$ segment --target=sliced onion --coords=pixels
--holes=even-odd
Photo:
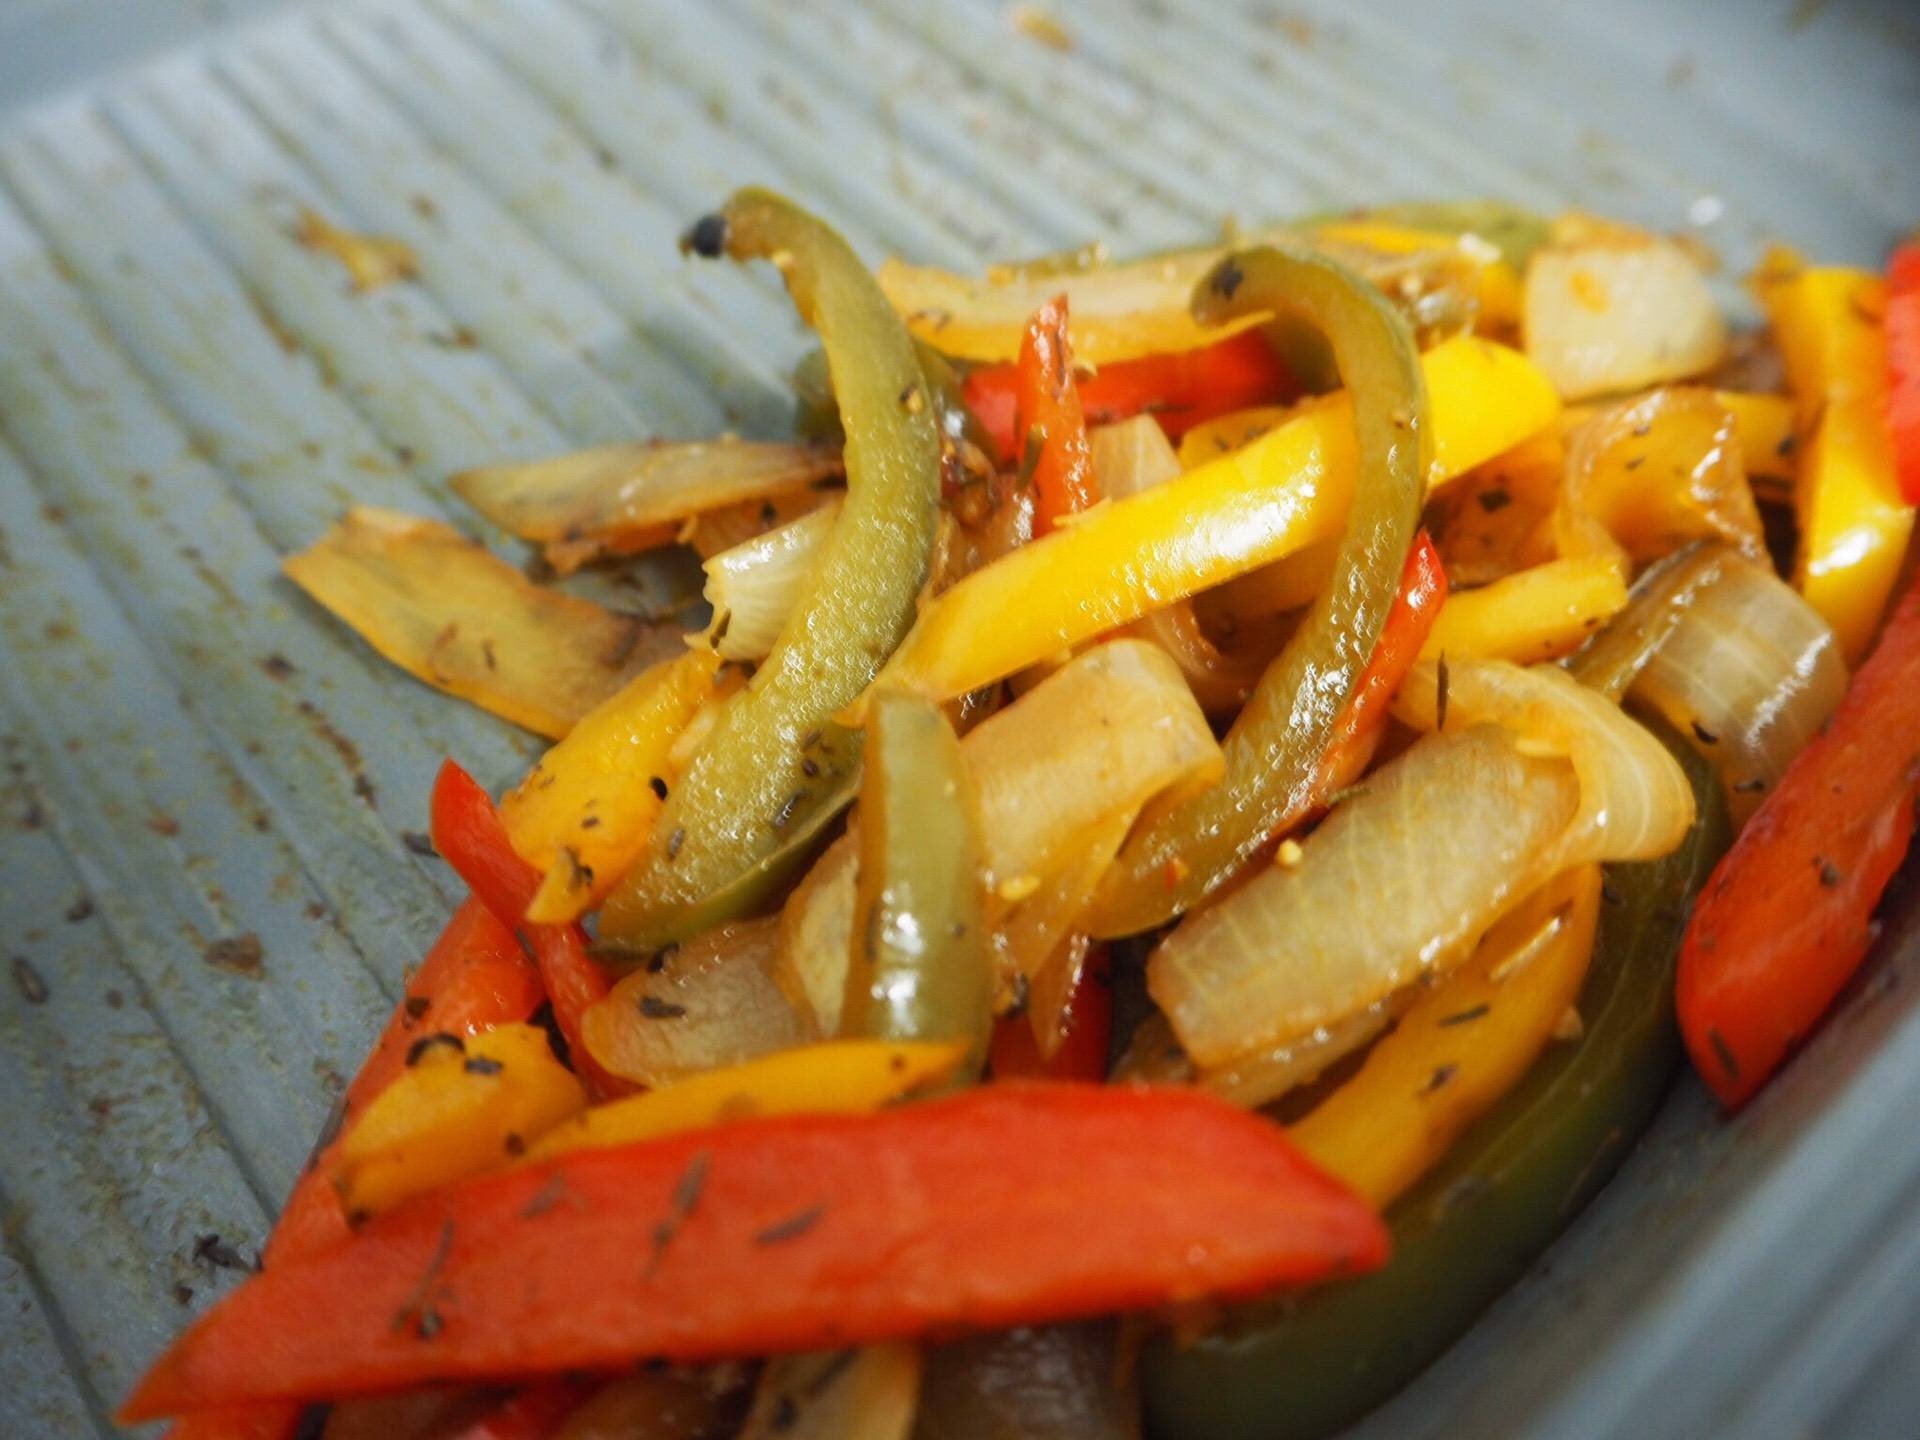
[[[1357,788],[1305,842],[1297,866],[1266,868],[1222,900],[1184,920],[1149,958],[1148,986],[1193,1061],[1203,1069],[1227,1064],[1262,1047],[1288,1045],[1384,1000],[1420,976],[1448,969],[1519,894],[1580,813],[1581,788],[1572,766],[1562,757],[1524,755],[1517,737],[1490,725],[1424,738]]]
[[[944,353],[974,361],[1014,360],[1027,321],[1041,305],[1063,291],[1069,296],[1076,358],[1094,366],[1145,355],[1190,350],[1260,322],[1257,315],[1228,328],[1205,328],[1192,318],[1188,303],[1195,285],[1224,251],[1220,249],[1178,251],[1164,256],[1067,274],[1053,273],[994,282],[888,259],[877,272],[878,283],[916,336]]]
[[[1450,665],[1447,677],[1447,728],[1493,722],[1516,734],[1529,754],[1562,756],[1571,761],[1580,783],[1580,812],[1548,854],[1537,861],[1536,885],[1569,866],[1593,862],[1648,860],[1665,855],[1681,842],[1694,817],[1693,793],[1680,767],[1657,739],[1603,696],[1577,682],[1557,665],[1522,667],[1499,660],[1464,659]],[[1439,729],[1439,662],[1422,660],[1410,672],[1393,706],[1396,717],[1420,730]]]
[[[1534,251],[1527,266],[1524,305],[1525,350],[1567,399],[1624,391],[1702,374],[1717,365],[1726,349],[1727,328],[1693,257],[1680,244],[1652,235],[1611,229],[1601,234],[1557,236],[1557,243]]]
[[[979,802],[989,924],[1011,924],[1021,904],[1041,900],[1057,876],[1111,838],[1119,816],[1131,817],[1150,797],[1199,789],[1216,781],[1223,766],[1219,746],[1179,672],[1162,652],[1142,641],[1121,638],[1072,659],[1015,703],[980,722],[961,742]],[[823,1034],[835,1034],[853,924],[855,847],[843,838],[825,853],[783,908],[778,976],[788,995],[808,1005]],[[1055,917],[1042,928],[1036,914],[1023,922],[1034,932],[1056,937],[1072,925]],[[1031,937],[1020,943],[1025,956],[1042,943]]]
[[[1089,434],[1091,460],[1103,494],[1119,498],[1144,492],[1182,473],[1181,461],[1156,418],[1144,413],[1121,422],[1091,427]]]
[[[1639,577],[1629,594],[1628,604],[1612,622],[1563,663],[1580,683],[1613,701],[1621,702],[1652,656],[1684,618],[1701,589],[1716,583],[1731,552],[1696,543],[1660,560]]]
[[[778,638],[839,515],[840,502],[837,497],[789,522],[716,554],[705,562],[705,595],[715,616],[708,635],[715,650],[727,660],[759,661],[767,655]]]
[[[1316,1027],[1305,1035],[1281,1044],[1263,1046],[1198,1075],[1200,1086],[1234,1104],[1252,1109],[1269,1104],[1303,1085],[1310,1084],[1334,1064],[1378,1038],[1419,987],[1415,986],[1359,1009],[1329,1025]]]
[[[1214,714],[1232,714],[1248,698],[1271,654],[1230,654],[1220,649],[1203,630],[1191,601],[1180,601],[1144,616],[1130,632],[1159,646],[1175,661],[1203,708]],[[1152,415],[1141,415],[1117,424],[1095,427],[1089,435],[1094,472],[1103,493],[1117,499],[1140,493],[1182,474],[1181,462],[1158,422]]]
[[[775,982],[772,973],[777,950],[778,920],[770,918],[721,927],[662,954],[658,969],[640,969],[620,980],[608,997],[591,1007],[583,1018],[583,1037],[592,1056],[611,1073],[651,1087],[698,1071],[741,1062],[810,1041],[816,1033]]]
[[[968,735],[963,748],[976,785],[982,812],[983,856],[990,893],[1002,899],[1045,877],[1074,855],[1116,810],[1136,809],[1149,798],[1170,790],[1198,789],[1219,779],[1222,765],[1218,744],[1173,664],[1154,647],[1124,638],[1082,653],[1020,701],[983,722]]]
[[[1083,847],[1042,884],[1031,896],[1003,909],[1005,913],[995,931],[994,944],[1002,975],[1032,980],[1069,937],[1136,818],[1137,810],[1117,809],[1094,828]]]
[[[1265,321],[1258,313],[1212,329],[1196,322],[1189,308],[1195,285],[1228,251],[1222,246],[1174,251],[1122,264],[1095,264],[1065,271],[1042,266],[1043,273],[1002,269],[996,278],[978,279],[889,259],[879,268],[878,282],[916,337],[945,354],[975,361],[1014,360],[1028,319],[1044,302],[1065,291],[1072,311],[1075,357],[1090,365],[1194,349]],[[1432,247],[1397,254],[1284,227],[1270,227],[1233,237],[1236,249],[1268,243],[1312,244],[1373,280],[1401,308],[1422,340],[1436,340],[1467,328],[1476,313],[1481,270],[1498,256],[1474,238],[1435,235]]]
[[[1113,1081],[1158,1084],[1197,1084],[1227,1101],[1250,1109],[1264,1106],[1313,1081],[1347,1055],[1370,1044],[1422,988],[1416,985],[1298,1038],[1259,1046],[1204,1072],[1196,1071],[1164,1013],[1154,1012],[1137,1026],[1112,1074]]]
[[[1666,854],[1682,839],[1693,818],[1692,791],[1677,763],[1647,730],[1557,668],[1463,659],[1447,671],[1446,730],[1426,736],[1360,786],[1304,844],[1298,865],[1265,871],[1217,905],[1183,922],[1149,960],[1149,989],[1202,1070],[1224,1068],[1265,1047],[1286,1046],[1331,1029],[1416,979],[1444,972],[1520,897],[1571,865]],[[1400,690],[1394,713],[1417,729],[1439,731],[1440,665],[1420,662]]]
[[[1628,694],[1658,711],[1717,767],[1734,821],[1742,825],[1785,771],[1792,758],[1823,726],[1843,697],[1849,677],[1832,628],[1796,591],[1769,571],[1727,554],[1714,583],[1701,587],[1669,636],[1654,651]]]
[[[822,1035],[831,1036],[839,1033],[851,949],[856,901],[858,837],[851,828],[823,853],[782,907],[773,975],[790,1002],[809,1016]]]
[[[355,507],[320,540],[282,563],[289,578],[392,662],[427,683],[540,734],[557,739],[635,675],[682,649],[681,627],[620,614],[575,596],[533,583],[522,572],[443,523],[369,507]]]
[[[559,547],[549,558],[560,568],[573,568],[600,553],[622,553],[672,540],[681,522],[702,511],[802,489],[842,471],[840,454],[824,446],[721,440],[673,444],[638,443],[603,446],[535,462],[486,466],[453,477],[452,486],[492,521],[521,538]]]
[[[1718,540],[1759,561],[1766,555],[1762,524],[1746,477],[1735,417],[1708,389],[1673,386],[1602,410],[1569,436],[1561,491],[1550,523],[1555,545],[1562,556],[1609,555],[1644,563],[1694,539]]]
[[[781,492],[757,500],[738,502],[698,513],[683,524],[675,538],[692,548],[703,561],[790,523],[828,503],[837,504],[844,499],[844,490],[814,488]]]

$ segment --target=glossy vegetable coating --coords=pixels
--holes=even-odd
[[[969,1046],[964,1078],[978,1076],[991,1032],[993,979],[982,912],[978,808],[957,739],[937,704],[905,692],[880,695],[871,708],[866,777],[860,808],[859,867],[842,1033],[882,1039],[917,1040],[963,1039]]]
[[[831,1347],[906,1336],[1070,1318],[1211,1296],[1242,1296],[1375,1267],[1386,1258],[1386,1231],[1361,1202],[1299,1157],[1276,1126],[1203,1096],[1166,1090],[1055,1084],[994,1085],[873,1115],[755,1119],[653,1142],[584,1151],[445,1187],[381,1217],[322,1254],[254,1276],[196,1324],[149,1372],[121,1413],[128,1422],[245,1400],[335,1397],[433,1381],[614,1367],[646,1357],[691,1360]]]
[[[1687,909],[1730,839],[1726,813],[1711,768],[1675,736],[1664,739],[1695,789],[1698,819],[1679,848],[1660,860],[1609,866],[1593,959],[1580,1001],[1583,1038],[1551,1049],[1388,1215],[1396,1252],[1385,1270],[1296,1301],[1245,1307],[1217,1332],[1185,1348],[1168,1335],[1154,1339],[1142,1361],[1151,1433],[1162,1440],[1302,1440],[1329,1435],[1383,1401],[1441,1354],[1512,1283],[1607,1180],[1662,1099],[1680,1052],[1673,1020],[1673,976]]]
[[[1195,306],[1200,317],[1215,322],[1252,311],[1302,315],[1329,337],[1353,403],[1358,477],[1334,578],[1280,656],[1264,673],[1225,741],[1227,772],[1218,786],[1143,825],[1117,860],[1100,909],[1106,934],[1146,929],[1188,909],[1240,871],[1315,784],[1325,755],[1385,627],[1417,525],[1431,448],[1429,408],[1418,355],[1405,323],[1377,289],[1329,259],[1268,248],[1226,258],[1197,288]],[[1171,887],[1162,881],[1177,860],[1179,877]]]
[[[1829,724],[1798,753],[1716,873],[1693,918],[1680,964],[1680,1016],[1695,1067],[1725,1105],[1736,1108],[1752,1096],[1814,1025],[1864,958],[1876,935],[1871,913],[1909,847],[1920,786],[1920,587],[1908,592]]]
[[[1794,581],[1833,626],[1849,666],[1863,659],[1894,586],[1913,523],[1913,507],[1901,492],[1887,420],[1887,347],[1882,322],[1888,296],[1882,280],[1868,272],[1837,267],[1810,267],[1791,251],[1775,250],[1753,280],[1769,317],[1799,409],[1798,473],[1794,501],[1801,540]]]

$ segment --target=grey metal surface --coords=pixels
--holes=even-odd
[[[1484,193],[1694,229],[1738,271],[1775,235],[1837,260],[1870,261],[1920,215],[1920,24],[1903,5],[1390,3],[1217,6],[1196,0],[1057,6],[1075,45],[1061,54],[1016,31],[998,0],[846,7],[761,0],[360,0],[313,9],[205,0],[21,0],[0,10],[0,945],[0,1435],[106,1434],[105,1410],[172,1330],[234,1283],[207,1235],[250,1257],[339,1085],[455,894],[445,870],[407,850],[437,758],[456,753],[492,784],[514,777],[538,745],[392,673],[278,579],[276,564],[355,498],[470,522],[438,482],[463,464],[636,434],[779,433],[799,331],[769,277],[680,264],[671,240],[685,220],[740,181],[767,181],[813,201],[871,254],[962,264],[1104,236],[1119,250],[1169,243],[1243,220],[1377,198]],[[1904,900],[1874,971],[1773,1091],[1731,1126],[1686,1082],[1617,1183],[1469,1340],[1360,1432],[1367,1436],[1920,1436],[1920,923]],[[362,297],[290,235],[302,204],[346,226],[403,236],[420,256],[420,280]]]

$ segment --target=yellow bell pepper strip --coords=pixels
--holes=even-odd
[[[603,899],[637,856],[675,776],[667,755],[689,720],[714,689],[721,658],[708,649],[695,649],[646,671],[584,716],[500,803],[500,815],[515,851],[544,875],[526,918],[539,924],[572,921]]]
[[[978,688],[1134,621],[1150,611],[1339,534],[1347,518],[1356,468],[1351,407],[1343,397],[1301,415],[1244,448],[1136,496],[1107,502],[1077,521],[976,571],[930,602],[884,673],[884,681],[944,701]],[[1519,353],[1478,339],[1461,337],[1429,351],[1421,360],[1432,416],[1433,463],[1428,483],[1437,485],[1503,451],[1554,421],[1559,399]]]
[[[1180,437],[1177,452],[1182,468],[1188,470],[1244,447],[1302,412],[1326,404],[1324,397],[1312,397],[1294,405],[1266,405],[1237,410],[1197,424]]]
[[[1450,591],[1421,652],[1421,659],[1468,656],[1508,660],[1524,664],[1557,658],[1577,649],[1627,604],[1628,590],[1616,566],[1597,556],[1552,561],[1515,572],[1480,588]]]
[[[779,267],[800,312],[821,334],[846,435],[847,499],[795,612],[746,689],[726,707],[664,806],[641,857],[601,912],[601,936],[627,947],[659,944],[735,916],[714,913],[713,897],[752,875],[800,828],[846,798],[842,782],[857,762],[857,736],[825,734],[831,716],[858,696],[909,626],[937,537],[942,443],[913,343],[856,253],[826,225],[779,197],[749,187],[693,227],[687,245],[703,255],[771,259]],[[765,891],[751,886],[735,903],[750,904]]]
[[[870,708],[865,780],[861,794],[855,910],[841,1031],[881,1039],[962,1039],[968,1047],[961,1083],[978,1077],[991,1035],[994,979],[982,904],[982,867],[978,802],[954,732],[936,703],[903,691],[879,695]]]
[[[1770,318],[1800,415],[1796,501],[1800,548],[1794,583],[1834,628],[1849,667],[1864,657],[1894,586],[1912,526],[1913,508],[1901,494],[1884,413],[1886,400],[1885,287],[1880,278],[1862,270],[1806,266],[1794,252],[1776,248],[1764,261],[1753,283]]]
[[[1203,281],[1194,302],[1202,317],[1232,316],[1250,309],[1295,315],[1327,336],[1350,389],[1355,459],[1349,522],[1341,544],[1335,578],[1259,681],[1224,742],[1226,771],[1219,785],[1168,811],[1147,818],[1119,855],[1095,904],[1096,933],[1111,935],[1148,929],[1190,908],[1233,876],[1316,787],[1323,759],[1385,627],[1415,534],[1425,490],[1431,417],[1417,353],[1406,324],[1378,290],[1324,257],[1264,249],[1228,257]]]
[[[508,1164],[534,1139],[587,1107],[587,1094],[581,1082],[555,1057],[546,1030],[534,1024],[507,1024],[466,1038],[440,1033],[425,1034],[413,1043],[407,1070],[375,1100],[343,1136],[334,1177],[349,1217],[373,1215],[450,1181]]]
[[[558,740],[579,719],[656,661],[679,650],[681,629],[615,613],[586,600],[535,584],[513,567],[443,523],[368,507],[355,507],[316,544],[282,561],[287,576],[390,661],[422,681],[536,733]]]
[[[1562,873],[1496,923],[1467,963],[1413,1003],[1390,1033],[1371,1049],[1359,1070],[1290,1130],[1290,1137],[1308,1155],[1382,1210],[1438,1161],[1457,1137],[1521,1078],[1559,1030],[1579,996],[1590,957],[1600,897],[1600,867],[1586,864]]]
[[[919,1041],[848,1039],[801,1046],[734,1065],[695,1074],[644,1093],[588,1109],[544,1135],[528,1152],[529,1163],[572,1150],[630,1144],[748,1118],[809,1113],[863,1113],[944,1083],[960,1068],[968,1049],[965,1039]]]

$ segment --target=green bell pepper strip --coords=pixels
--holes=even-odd
[[[862,733],[827,725],[804,751],[829,782],[812,808],[798,815],[784,831],[774,847],[701,900],[678,912],[676,930],[685,935],[699,935],[738,918],[764,912],[775,898],[818,855],[825,832],[860,793]],[[612,970],[624,973],[655,958],[666,941],[649,944],[626,944],[603,934],[589,945],[589,953]]]
[[[955,1081],[970,1085],[980,1074],[992,1028],[993,973],[983,920],[978,812],[958,741],[939,705],[903,691],[883,691],[872,702],[859,820],[859,861],[851,955],[841,1029],[844,1035],[913,1040],[965,1039],[971,1047]]]
[[[1654,727],[1686,772],[1698,800],[1696,824],[1677,850],[1659,861],[1608,866],[1593,959],[1578,1008],[1586,1029],[1580,1041],[1556,1045],[1388,1214],[1395,1250],[1386,1269],[1287,1303],[1244,1307],[1222,1330],[1184,1349],[1165,1334],[1151,1340],[1142,1365],[1151,1434],[1159,1440],[1308,1440],[1334,1433],[1386,1399],[1442,1353],[1531,1263],[1611,1175],[1661,1102],[1681,1053],[1673,1013],[1674,965],[1691,906],[1732,837],[1721,788],[1710,765],[1669,729]]]
[[[753,871],[841,792],[840,781],[858,761],[858,736],[832,732],[830,718],[863,691],[909,627],[936,539],[941,442],[924,374],[905,328],[855,252],[822,222],[770,192],[748,187],[694,227],[685,244],[702,255],[770,259],[780,268],[798,309],[818,332],[828,358],[846,438],[847,501],[790,621],[750,683],[729,702],[656,819],[646,850],[601,912],[600,936],[627,949],[657,946],[717,920],[712,899]]]
[[[991,1032],[993,975],[982,914],[978,811],[956,735],[938,705],[904,691],[883,691],[869,709],[859,821],[858,881],[841,1036],[907,1040],[966,1039],[969,1053],[948,1082],[951,1089],[969,1086],[979,1078]],[[757,1404],[778,1404],[772,1397],[807,1393],[806,1374],[818,1355],[774,1356],[761,1374]]]
[[[1134,933],[1154,927],[1195,905],[1235,875],[1267,843],[1283,818],[1298,811],[1379,638],[1396,594],[1423,503],[1430,445],[1427,396],[1418,356],[1405,321],[1380,291],[1338,263],[1317,254],[1268,248],[1228,256],[1196,286],[1193,313],[1205,324],[1221,324],[1244,312],[1290,314],[1308,320],[1330,339],[1353,400],[1359,468],[1348,526],[1340,544],[1335,575],[1281,654],[1264,672],[1225,741],[1226,771],[1218,785],[1144,824],[1123,849],[1095,902],[1093,931],[1103,935]]]
[[[950,496],[959,486],[992,478],[994,441],[964,397],[962,376],[951,360],[923,341],[914,340],[940,437],[943,491]],[[804,355],[792,371],[791,382],[796,398],[796,433],[805,439],[838,445],[844,441],[825,351],[816,347]]]

